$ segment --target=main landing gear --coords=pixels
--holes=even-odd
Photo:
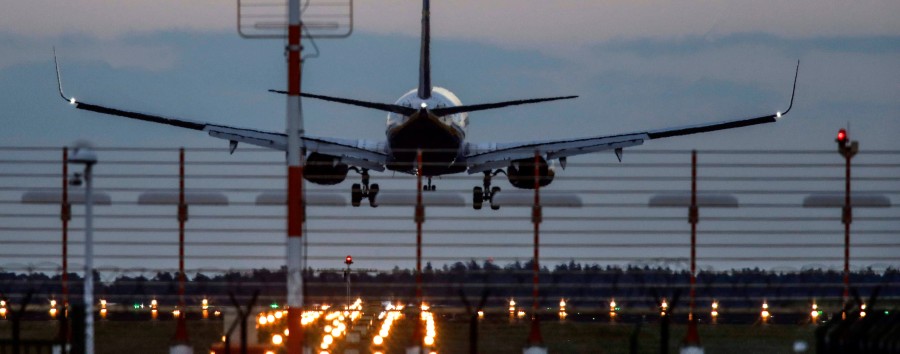
[[[379,184],[371,184],[370,187],[368,169],[359,169],[355,167],[351,167],[350,169],[361,174],[362,184],[353,184],[351,187],[351,205],[354,207],[359,207],[363,198],[367,198],[371,207],[377,207],[376,198],[379,191]]]
[[[494,203],[493,199],[496,194],[501,191],[501,187],[491,187],[491,181],[492,177],[502,173],[505,174],[505,170],[500,169],[493,171],[484,171],[483,187],[473,187],[473,207],[476,211],[481,209],[485,200],[489,203],[492,210],[499,210],[500,205]]]

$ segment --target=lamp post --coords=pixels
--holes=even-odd
[[[649,203],[649,207],[688,207],[688,220],[691,226],[690,247],[690,283],[689,326],[682,351],[703,353],[699,341],[699,336],[696,325],[698,320],[695,315],[696,295],[696,234],[700,207],[720,207],[735,208],[739,206],[736,197],[726,194],[697,194],[697,151],[693,150],[691,156],[691,189],[690,194],[664,194],[651,196]]]
[[[191,352],[189,345],[186,323],[187,312],[185,302],[185,288],[186,276],[184,263],[185,253],[185,225],[188,219],[188,205],[224,206],[228,205],[228,198],[224,194],[216,192],[185,192],[184,183],[183,150],[181,154],[182,169],[180,168],[179,191],[147,192],[141,193],[138,198],[138,205],[176,205],[178,210],[179,236],[179,249],[178,302],[179,315],[177,316],[176,331],[173,345],[170,349],[170,353],[176,353]]]
[[[350,290],[351,282],[350,276],[351,272],[350,267],[353,263],[353,259],[351,255],[347,255],[345,258],[346,269],[344,272],[344,276],[346,281],[347,301],[348,311],[352,305],[351,300],[351,288]]]
[[[85,228],[84,293],[85,319],[85,354],[94,354],[94,329],[93,306],[93,216],[92,171],[93,165],[97,163],[97,156],[92,150],[89,144],[85,142],[77,142],[68,159],[69,163],[84,164],[84,172],[83,176],[85,187]]]

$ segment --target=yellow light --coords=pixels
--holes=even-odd
[[[336,328],[330,333],[335,337],[339,337],[341,335],[341,331],[337,328]]]
[[[272,337],[272,344],[277,345],[281,345],[283,342],[283,337],[279,334],[274,334]]]
[[[204,298],[203,300],[202,298],[202,309],[206,310],[207,308],[208,310],[208,299]]]
[[[156,299],[152,299],[151,302],[151,308],[156,308],[158,307],[158,303]]]
[[[562,298],[559,304],[559,305],[561,308],[565,308],[566,306],[566,301],[563,299]]]
[[[379,332],[379,336],[382,337],[387,337],[389,333],[388,329],[386,328],[382,328]]]
[[[215,311],[214,312],[214,316],[220,316],[221,314],[222,313],[218,310],[217,310]]]
[[[333,329],[334,328],[330,325],[326,325],[324,328],[324,332],[326,333],[330,333]]]
[[[265,325],[267,324],[267,320],[266,316],[260,315],[259,319],[258,320],[259,325]]]
[[[810,312],[810,316],[814,319],[816,319],[819,315],[818,311],[817,310],[813,310]]]
[[[480,318],[484,318],[484,311],[479,310],[478,313],[478,317]]]
[[[765,310],[764,309],[761,313],[762,318],[766,319],[766,317],[767,319],[770,315],[769,311]]]
[[[330,344],[328,344],[324,342],[320,344],[320,347],[323,349],[327,349],[329,345]]]
[[[49,310],[50,316],[55,318],[55,317],[57,313],[57,309],[56,308],[52,308]]]
[[[711,312],[711,316],[713,317],[717,317],[718,315],[718,311],[714,310]]]
[[[430,346],[432,346],[434,343],[434,338],[430,336],[428,336],[424,338],[424,341],[425,345]]]
[[[719,305],[717,301],[714,301],[711,306],[714,309],[718,309]]]
[[[285,329],[283,333],[284,333],[284,336],[289,336],[290,331],[288,330],[290,329]]]
[[[176,318],[180,316],[180,310],[176,309],[173,312],[174,317],[176,317]]]
[[[330,335],[325,335],[323,338],[323,343],[332,344],[334,340],[332,336]]]
[[[223,342],[227,341],[226,340],[226,336],[224,335],[222,335],[221,340]]]
[[[275,352],[270,350],[268,351],[266,351],[265,354],[275,354]]]
[[[101,308],[106,308],[107,304],[107,300],[103,299],[101,299],[100,302]],[[56,304],[56,302],[55,301],[51,301],[51,306],[55,306]]]
[[[100,310],[100,312],[101,318],[105,318],[104,319],[107,317],[107,309],[104,308]]]
[[[275,312],[274,317],[274,318],[279,319],[281,319],[283,315],[282,316],[282,312],[278,311],[280,312]]]
[[[274,323],[275,321],[275,317],[271,314],[270,314],[266,316],[267,321],[270,323]]]
[[[55,307],[57,305],[57,301],[55,300],[50,300],[50,305],[51,307]]]
[[[815,310],[817,310],[818,307],[817,304],[813,303],[812,305],[812,309]]]
[[[525,316],[525,311],[520,310],[521,311],[518,311],[517,315],[520,319],[521,318]]]
[[[374,335],[373,342],[375,345],[379,345],[383,344],[384,338],[383,340],[383,336],[379,335],[375,336]]]
[[[612,311],[614,311],[617,305],[614,299],[610,301],[609,306]]]

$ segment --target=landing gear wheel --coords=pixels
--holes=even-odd
[[[354,207],[359,207],[361,203],[362,197],[362,189],[360,184],[353,184],[351,188],[351,205]]]
[[[491,209],[494,210],[499,210],[501,205],[494,203],[494,198],[501,190],[501,188],[496,186],[491,189],[490,195]]]
[[[482,207],[484,199],[484,192],[482,188],[480,187],[474,187],[473,190],[473,208],[476,210],[480,210]]]
[[[376,200],[377,195],[379,191],[379,185],[377,184],[372,184],[369,189],[368,194],[368,199],[371,207],[377,207]]]

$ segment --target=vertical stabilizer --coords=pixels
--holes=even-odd
[[[422,20],[421,21],[422,30],[421,37],[420,60],[419,74],[418,97],[422,99],[427,99],[431,97],[432,85],[431,81],[430,58],[430,7],[429,0],[423,0]]]

